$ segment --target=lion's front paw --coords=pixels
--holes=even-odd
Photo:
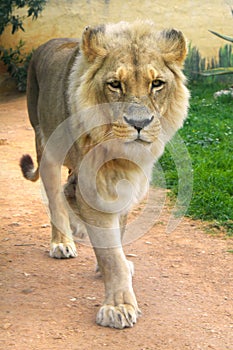
[[[140,313],[140,311],[135,309],[133,305],[127,304],[120,304],[116,306],[108,305],[103,305],[100,309],[97,314],[96,321],[99,325],[107,327],[107,326],[113,328],[122,329],[128,327],[133,327],[137,320],[137,318]]]
[[[61,243],[51,243],[50,254],[51,257],[60,259],[67,258],[72,258],[77,257],[77,252],[75,244],[73,241],[69,241],[71,242]]]

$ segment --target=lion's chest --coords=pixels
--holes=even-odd
[[[148,189],[148,178],[139,166],[129,161],[123,160],[111,160],[102,166],[98,173],[96,177],[96,183],[97,195],[100,195],[106,202],[106,206],[112,207],[113,205],[117,212],[125,212],[129,211],[131,207],[140,201],[145,195]]]

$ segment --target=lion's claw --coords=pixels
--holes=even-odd
[[[139,315],[140,311],[135,309],[132,305],[128,304],[120,304],[116,306],[108,305],[103,305],[100,309],[97,314],[96,321],[96,323],[102,326],[120,329],[132,327],[136,323],[138,315]]]
[[[66,243],[51,243],[50,255],[51,257],[60,259],[67,258],[72,258],[77,257],[77,251],[74,242],[70,242]]]

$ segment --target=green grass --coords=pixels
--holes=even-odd
[[[228,235],[233,235],[233,101],[231,97],[225,96],[216,100],[213,96],[213,93],[221,89],[221,86],[199,84],[191,87],[191,104],[188,117],[183,128],[179,133],[180,137],[182,138],[191,158],[193,171],[193,187],[192,198],[186,214],[194,219],[198,219],[214,221],[227,228]],[[168,146],[163,156],[159,162],[165,174],[166,186],[171,189],[173,194],[177,195],[179,182],[176,167],[172,156]],[[151,183],[156,183],[155,177]]]

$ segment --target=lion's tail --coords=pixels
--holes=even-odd
[[[30,155],[26,154],[28,155],[23,155],[21,159],[20,160],[20,166],[24,177],[29,180],[34,182],[38,180],[39,176],[39,167],[36,169],[35,169],[33,161]]]

